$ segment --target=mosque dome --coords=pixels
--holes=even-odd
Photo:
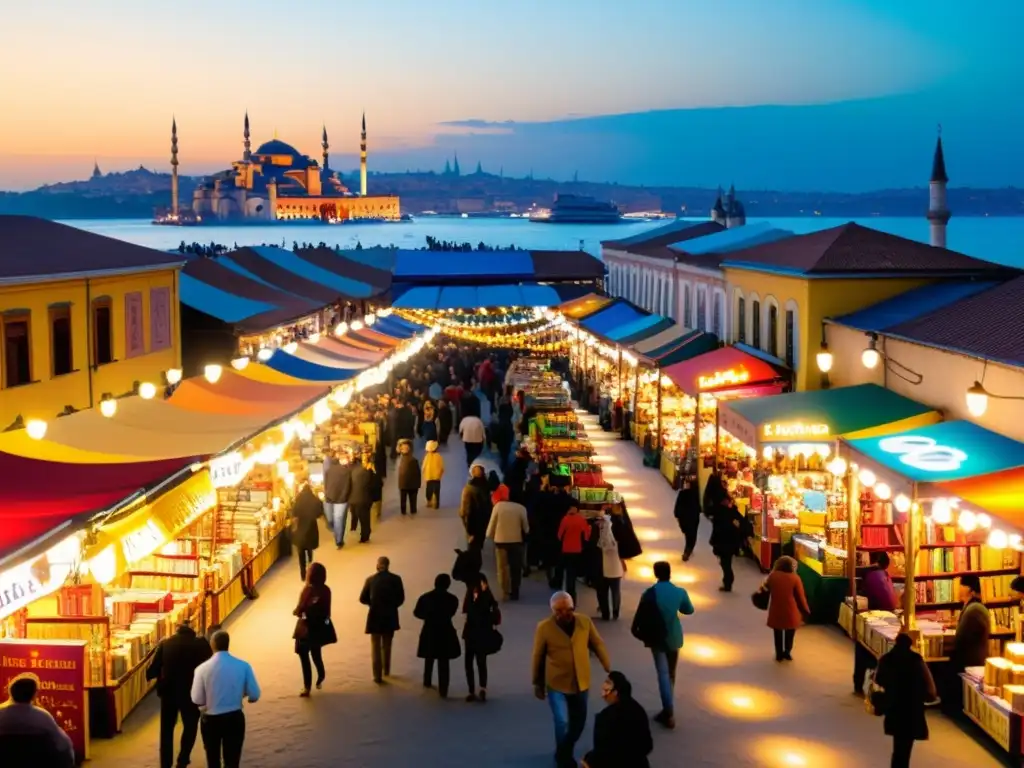
[[[287,155],[301,157],[301,153],[291,145],[277,139],[274,139],[259,146],[254,154],[259,155]]]

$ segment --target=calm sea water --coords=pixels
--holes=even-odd
[[[175,249],[181,240],[234,245],[284,244],[289,247],[294,242],[324,242],[344,248],[376,245],[416,248],[425,246],[425,236],[458,242],[483,243],[492,246],[516,246],[526,249],[575,249],[581,247],[596,255],[600,253],[600,241],[626,237],[659,226],[664,222],[647,222],[601,225],[543,224],[521,219],[466,219],[455,217],[422,217],[410,222],[386,224],[225,226],[174,227],[156,226],[145,220],[78,220],[65,222],[76,227],[138,244],[161,249]],[[1024,268],[1024,217],[1006,218],[954,218],[949,223],[948,244],[950,248],[981,258]],[[928,224],[924,218],[878,218],[857,220],[861,224],[905,237],[928,242]],[[843,224],[847,220],[823,218],[749,219],[749,223],[767,221],[796,233],[805,233]]]

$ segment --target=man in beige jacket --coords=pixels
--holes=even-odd
[[[595,654],[606,672],[611,672],[610,660],[603,641],[589,617],[574,613],[573,599],[565,592],[556,592],[550,600],[552,616],[540,623],[535,631],[532,670],[536,698],[543,700],[547,698],[554,721],[556,744],[555,760],[559,768],[576,767],[574,748],[586,725],[588,696],[590,681],[590,651]]]
[[[505,500],[498,502],[493,508],[487,530],[486,535],[494,541],[498,581],[504,599],[518,600],[522,578],[524,557],[523,552],[524,535],[529,533],[529,526],[526,508],[521,504]]]

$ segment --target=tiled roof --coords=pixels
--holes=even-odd
[[[966,298],[1001,284],[993,281],[972,281],[944,280],[913,289],[852,313],[835,318],[834,323],[866,332],[886,333],[893,327],[912,321],[959,302]]]
[[[709,221],[702,221],[678,220],[662,226],[655,228],[634,236],[617,240],[603,241],[601,246],[636,253],[636,248],[666,246],[683,242],[688,240],[723,231],[725,227],[715,222]]]
[[[1005,272],[1005,267],[946,249],[936,247],[851,223],[837,227],[762,244],[731,253],[723,262],[726,266],[766,267],[812,275],[855,273],[892,273],[971,274]]]
[[[1024,366],[1024,277],[1018,277],[988,290],[978,293],[925,315],[893,326],[886,331],[887,335],[897,336],[931,346],[950,349],[986,359]]]
[[[0,215],[0,281],[96,272],[127,271],[165,266],[171,268],[184,262],[186,257],[133,244],[44,219],[27,216]]]
[[[534,275],[537,280],[575,280],[598,279],[604,276],[605,266],[601,261],[585,251],[577,250],[564,250],[560,251],[546,250],[532,250],[530,253],[533,260]]]

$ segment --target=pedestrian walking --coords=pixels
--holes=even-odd
[[[653,739],[645,710],[632,696],[632,685],[622,672],[612,671],[602,686],[601,695],[607,706],[594,719],[594,748],[583,759],[583,768],[650,768],[648,756],[653,750]]]
[[[891,558],[884,552],[879,552],[875,559],[874,566],[865,573],[861,581],[861,592],[866,597],[868,610],[894,611],[898,608],[899,603],[892,580],[888,572]],[[877,667],[877,658],[859,642],[854,642],[855,662],[853,678],[853,688],[855,693],[863,696],[865,679],[869,670]]]
[[[687,478],[683,483],[677,495],[674,510],[674,515],[684,538],[684,551],[682,557],[684,562],[689,560],[695,548],[701,515],[701,509],[699,489],[696,478]]]
[[[34,703],[40,687],[36,676],[27,673],[14,677],[8,684],[8,701],[0,710],[0,741],[2,745],[3,765],[7,768],[73,768],[77,763],[71,739],[46,709]]]
[[[371,518],[372,507],[374,502],[376,477],[372,469],[372,464],[367,456],[367,460],[354,462],[351,473],[351,488],[349,500],[349,505],[354,524],[358,523],[360,535],[359,543],[367,543],[370,539],[372,527]]]
[[[810,613],[802,582],[797,573],[797,563],[792,557],[782,556],[775,564],[771,573],[761,588],[770,594],[767,624],[773,630],[776,662],[793,661],[791,656],[796,630],[803,624],[803,616]]]
[[[485,425],[478,415],[468,414],[463,417],[459,425],[459,434],[464,444],[467,466],[471,466],[480,455],[483,449],[486,436]]]
[[[503,639],[497,627],[501,622],[501,613],[497,603],[489,588],[488,580],[482,573],[478,573],[475,582],[467,591],[462,610],[466,617],[462,635],[465,646],[465,670],[468,690],[467,701],[486,701],[488,680],[487,656],[495,654],[501,650]],[[479,677],[479,694],[476,688],[476,680],[474,676],[474,663]]]
[[[685,642],[679,615],[693,615],[694,607],[687,591],[671,582],[671,565],[665,561],[658,561],[653,567],[656,583],[647,589],[641,597],[641,603],[654,603],[660,616],[660,637],[654,636],[642,637],[643,641],[651,650],[657,677],[662,709],[653,719],[669,729],[675,728],[674,707],[674,689],[679,652]],[[642,609],[638,607],[637,617]]]
[[[441,698],[447,698],[450,680],[450,661],[462,655],[458,635],[453,623],[454,617],[459,610],[459,601],[457,596],[448,591],[453,580],[446,574],[440,574],[435,577],[434,589],[420,596],[414,609],[414,616],[423,621],[418,644],[417,656],[424,660],[423,687],[433,688],[433,670],[436,663],[438,674],[438,691]]]
[[[195,671],[199,665],[211,658],[212,650],[206,638],[198,636],[186,618],[177,628],[174,634],[159,644],[146,671],[146,680],[156,680],[156,688],[160,703],[160,768],[173,768],[174,732],[179,716],[182,724],[182,730],[177,765],[181,768],[189,764],[198,732],[200,717],[199,708],[192,702],[191,691]],[[319,500],[314,496],[314,525],[319,517]]]
[[[405,597],[402,579],[397,575],[390,572],[390,560],[386,557],[380,557],[377,562],[376,573],[367,579],[360,595],[360,602],[368,607],[365,633],[370,635],[373,679],[376,684],[383,684],[383,678],[390,675],[393,634],[400,629],[399,616],[399,608],[404,602]]]
[[[713,553],[719,558],[723,579],[719,591],[731,592],[734,581],[734,574],[732,564],[734,557],[739,554],[747,537],[747,520],[737,509],[731,496],[726,494],[714,511],[712,519],[712,534],[710,542]]]
[[[446,397],[440,399],[437,411],[438,441],[441,445],[447,445],[448,439],[452,431],[453,423],[452,405]]]
[[[475,462],[470,468],[470,477],[462,492],[460,504],[460,516],[471,548],[482,549],[492,510],[489,491],[485,471],[485,466],[479,462]]]
[[[421,468],[418,460],[412,453],[412,441],[404,440],[399,443],[399,451],[400,455],[397,472],[398,476],[398,486],[400,494],[400,511],[403,516],[407,514],[407,508],[414,517],[417,513],[417,507],[418,493],[421,486]]]
[[[619,620],[621,605],[621,582],[626,570],[626,564],[619,551],[619,546],[614,534],[612,518],[606,511],[599,523],[598,548],[601,555],[601,570],[600,577],[596,585],[599,610],[602,619],[606,621],[610,619]]]
[[[338,642],[336,631],[331,619],[331,590],[326,584],[327,572],[323,563],[315,562],[310,565],[306,583],[301,592],[298,603],[293,613],[297,620],[293,634],[295,653],[299,656],[303,680],[303,687],[300,697],[310,697],[312,683],[312,667],[317,671],[316,688],[320,690],[326,675],[322,657],[322,647]]]
[[[589,522],[579,512],[577,506],[571,506],[559,525],[557,536],[560,543],[560,557],[555,576],[557,587],[566,591],[575,605],[577,580],[584,570],[583,555],[584,543],[590,539],[591,529]]]
[[[424,403],[423,410],[423,415],[419,427],[419,435],[426,441],[436,441],[438,438],[438,433],[437,412],[433,402],[428,400]]]
[[[890,768],[909,768],[914,741],[928,739],[929,732],[925,711],[926,704],[937,699],[936,686],[929,669],[922,656],[913,650],[911,636],[901,631],[897,636],[893,649],[881,657],[874,677],[875,683],[883,691],[882,696],[884,720],[884,733],[893,738],[893,749]]]
[[[386,470],[382,470],[377,454],[375,454],[372,462],[367,467],[370,475],[369,482],[371,493],[371,517],[373,521],[380,522],[382,518],[383,506],[382,502],[383,496],[383,483],[386,476]]]
[[[202,711],[200,728],[206,754],[207,768],[221,768],[222,759],[224,768],[239,768],[245,735],[245,719],[243,711],[243,698],[254,704],[259,700],[261,693],[251,665],[229,653],[230,637],[226,631],[220,630],[213,635],[211,641],[213,656],[196,668],[191,693],[192,700]]]
[[[440,488],[445,469],[444,459],[438,452],[439,443],[435,440],[429,440],[425,446],[425,453],[422,465],[422,472],[425,485],[426,504],[428,508],[438,509],[440,500]]]
[[[611,663],[602,638],[589,618],[574,611],[574,601],[567,592],[557,592],[549,599],[552,615],[538,624],[535,632],[532,659],[533,684],[536,697],[541,700],[547,699],[553,717],[556,743],[555,760],[558,768],[576,767],[574,749],[586,725],[590,679],[590,653],[594,652],[606,673],[611,673]]]
[[[293,503],[290,513],[292,525],[291,535],[293,545],[297,550],[300,578],[304,583],[306,579],[307,565],[313,561],[314,551],[319,547],[319,521],[322,504],[307,480],[302,486]]]
[[[503,499],[494,505],[485,536],[494,540],[498,582],[504,600],[519,600],[523,572],[525,536],[529,533],[529,525],[525,505]]]
[[[348,455],[339,453],[324,474],[324,498],[325,512],[333,532],[337,549],[343,548],[347,522],[349,497],[351,490],[351,468]]]

